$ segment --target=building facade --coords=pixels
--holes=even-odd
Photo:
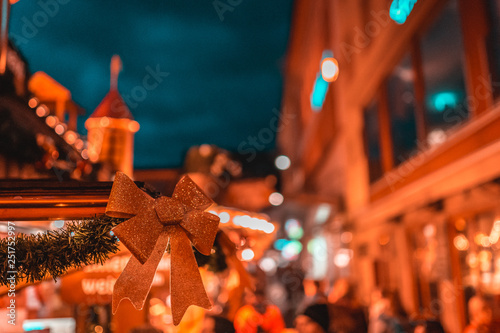
[[[280,149],[292,159],[292,167],[283,174],[286,197],[296,197],[304,193],[320,198],[342,198],[346,228],[353,230],[351,272],[350,278],[358,285],[358,296],[368,304],[371,292],[377,288],[398,290],[406,310],[412,317],[439,318],[448,331],[460,332],[468,321],[466,301],[474,294],[481,294],[497,306],[500,293],[500,253],[498,243],[500,152],[500,126],[499,41],[500,0],[430,0],[417,2],[404,24],[397,24],[390,17],[391,0],[326,1],[309,2],[298,0],[296,4],[286,75]],[[338,60],[339,78],[334,82],[321,82],[321,61],[331,54]]]

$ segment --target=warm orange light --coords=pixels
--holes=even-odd
[[[36,112],[37,116],[42,117],[46,116],[48,114],[48,110],[46,106],[45,105],[41,105],[37,107]]]
[[[464,251],[468,249],[469,247],[469,243],[467,239],[464,235],[460,234],[455,237],[453,242],[455,247],[460,251]]]
[[[108,117],[102,117],[100,120],[100,125],[103,127],[107,127],[109,125],[110,121]]]
[[[136,121],[132,121],[128,124],[128,128],[130,131],[135,133],[136,132],[140,129],[140,126],[138,122]]]
[[[323,79],[327,82],[331,82],[336,81],[339,75],[339,66],[338,62],[335,58],[331,57],[328,57],[323,60],[321,64],[321,71]]]
[[[483,242],[483,238],[488,237],[483,233],[477,233],[474,238],[474,241],[476,244],[481,246]]]
[[[79,139],[77,139],[75,143],[75,147],[79,150],[81,150],[83,148],[84,144],[83,140]]]
[[[72,131],[67,131],[64,137],[66,141],[68,144],[72,144],[76,142],[77,137],[76,133]]]
[[[46,121],[47,125],[53,128],[56,126],[57,122],[57,121],[56,117],[52,116],[48,116],[46,119]]]
[[[62,135],[65,131],[65,127],[61,124],[57,124],[59,125],[56,125],[54,129],[55,131],[58,135]]]
[[[34,108],[38,105],[38,100],[35,98],[31,98],[28,103],[29,107]]]
[[[84,149],[81,154],[82,158],[87,159],[89,158],[87,149]]]
[[[455,221],[455,228],[460,231],[462,231],[464,230],[466,226],[466,222],[465,219],[461,218],[460,218]]]

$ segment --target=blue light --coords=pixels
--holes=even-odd
[[[393,0],[393,1],[390,8],[390,16],[396,23],[401,24],[405,23],[406,20],[413,8],[415,3],[418,1],[416,0]]]
[[[26,331],[39,331],[44,329],[47,328],[43,323],[39,322],[31,322],[29,323],[23,323],[23,330]]]
[[[315,82],[311,96],[311,106],[313,110],[317,112],[321,110],[323,106],[328,89],[328,82],[326,82],[323,78],[321,74],[318,74],[318,75]]]
[[[449,108],[453,108],[457,106],[457,96],[455,93],[451,92],[441,92],[436,94],[433,98],[433,103],[432,103],[434,107],[438,112],[442,112],[446,109]]]
[[[324,58],[329,58],[333,57],[333,52],[330,50],[324,50],[322,54],[322,60],[326,59]]]
[[[274,248],[279,251],[282,251],[283,249],[290,241],[285,239],[277,239],[274,244]]]

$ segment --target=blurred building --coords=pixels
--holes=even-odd
[[[75,131],[78,114],[81,114],[81,109],[72,101],[70,92],[45,73],[39,72],[30,77],[28,70],[28,65],[20,53],[14,47],[9,46],[6,59],[6,73],[0,76],[0,178],[20,179],[35,178],[56,178],[60,180],[71,178],[80,179],[91,177],[92,167],[86,160],[86,141]]]
[[[481,293],[492,301],[500,297],[500,247],[499,240],[500,166],[500,80],[500,0],[429,0],[417,2],[404,24],[397,24],[390,17],[390,1],[375,0],[337,1],[315,1],[297,0],[287,63],[280,141],[280,150],[291,159],[291,167],[283,173],[283,190],[286,197],[300,204],[311,198],[313,202],[337,200],[345,218],[338,234],[352,229],[350,277],[358,286],[358,295],[367,303],[374,288],[399,289],[406,310],[414,317],[438,317],[448,331],[461,332],[467,320],[466,303],[473,293]],[[339,250],[331,249],[333,259]],[[336,265],[329,258],[325,265]]]
[[[134,119],[128,107],[118,91],[117,87],[118,75],[121,68],[121,60],[116,54],[111,61],[111,81],[110,90],[95,110],[90,116],[85,123],[88,133],[89,146],[88,155],[90,162],[101,164],[101,175],[98,176],[99,180],[109,180],[117,171],[121,171],[133,178],[134,136],[141,126]]]

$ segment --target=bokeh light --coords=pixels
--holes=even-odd
[[[244,249],[241,254],[242,259],[245,261],[249,261],[253,259],[255,254],[254,255],[254,251],[250,249]]]
[[[284,198],[282,194],[278,192],[273,192],[269,197],[269,203],[274,206],[278,206],[282,204],[284,202]]]
[[[296,260],[301,252],[302,250],[302,244],[298,241],[294,240],[289,242],[284,246],[282,250],[282,254],[283,258],[284,258],[291,261],[292,260]]]
[[[335,58],[331,57],[330,57],[323,59],[321,66],[321,72],[323,79],[327,82],[331,82],[336,81],[339,75],[339,67],[338,62]]]
[[[280,155],[275,159],[275,163],[276,167],[280,170],[286,170],[290,167],[291,163],[291,161],[289,157],[284,155]]]
[[[220,221],[222,223],[226,223],[230,221],[230,217],[229,213],[225,212],[221,212],[219,215]]]
[[[286,221],[285,226],[285,230],[289,238],[294,240],[298,240],[302,238],[304,234],[304,230],[301,226],[300,222],[295,219],[290,219]]]

